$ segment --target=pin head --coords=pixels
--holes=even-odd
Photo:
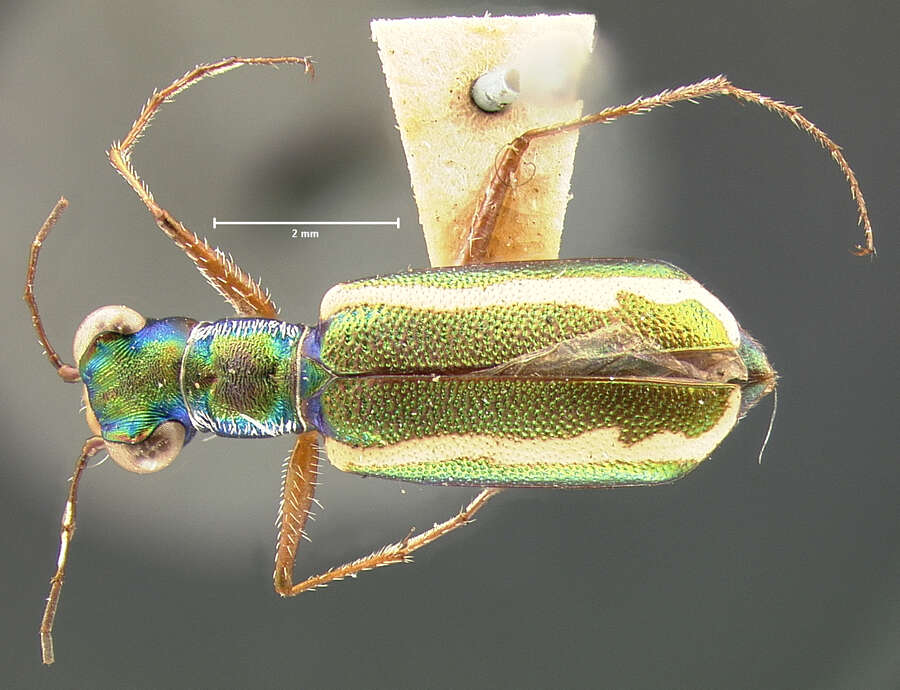
[[[505,67],[501,67],[496,69],[486,72],[476,79],[471,88],[471,97],[474,103],[482,110],[486,112],[499,112],[515,101],[519,94],[520,84],[520,76],[517,69]]]

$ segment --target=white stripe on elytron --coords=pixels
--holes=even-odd
[[[575,305],[600,310],[608,310],[619,306],[617,294],[623,291],[639,295],[653,302],[670,305],[692,298],[707,308],[724,326],[729,341],[737,348],[740,344],[740,331],[736,320],[723,303],[699,283],[692,280],[616,276],[608,277],[517,278],[509,281],[481,287],[461,288],[447,288],[432,286],[375,285],[356,283],[337,284],[323,296],[319,318],[324,321],[341,309],[362,304],[378,304],[439,311],[448,311],[502,305],[555,303]]]
[[[532,463],[565,464],[614,462],[633,463],[647,461],[700,461],[709,455],[728,434],[737,422],[741,396],[740,387],[734,386],[722,415],[716,424],[702,435],[690,438],[681,433],[659,432],[628,446],[619,442],[620,429],[606,428],[586,432],[571,438],[514,440],[486,435],[468,435],[454,434],[399,442],[386,447],[356,448],[331,438],[325,438],[325,450],[332,464],[343,470],[353,465],[354,471],[363,471],[367,468],[387,468],[410,463],[437,462],[460,457],[488,457],[498,465],[522,465]]]

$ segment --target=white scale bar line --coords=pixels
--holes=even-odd
[[[212,222],[213,230],[219,226],[393,226],[399,230],[400,225],[400,216],[396,220],[388,221],[220,221],[213,217]]]

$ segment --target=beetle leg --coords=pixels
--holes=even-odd
[[[485,261],[493,230],[514,176],[530,143],[536,139],[574,130],[589,124],[606,123],[626,115],[646,113],[660,106],[669,106],[682,101],[695,101],[700,98],[725,95],[740,101],[756,104],[786,119],[808,134],[828,152],[841,170],[849,185],[851,196],[856,202],[858,210],[858,224],[863,227],[865,241],[851,250],[858,255],[874,254],[875,250],[872,230],[865,201],[856,177],[837,145],[817,126],[801,114],[798,107],[789,105],[752,91],[737,87],[721,75],[697,83],[662,92],[649,98],[638,98],[630,103],[605,109],[578,119],[529,130],[507,145],[483,194],[473,216],[469,232],[462,238],[457,264],[481,263]]]
[[[294,596],[301,593],[376,567],[409,561],[412,553],[453,530],[470,522],[474,515],[501,489],[491,488],[483,489],[469,504],[458,513],[445,521],[415,536],[411,534],[399,542],[387,545],[369,555],[339,566],[295,584],[292,575],[297,548],[313,497],[317,461],[315,449],[315,432],[309,432],[299,437],[286,469],[281,507],[279,513],[279,531],[274,578],[275,589],[281,596]]]
[[[140,179],[131,163],[131,152],[134,145],[147,128],[160,107],[178,93],[201,80],[247,64],[275,65],[288,63],[304,65],[306,72],[313,74],[313,63],[309,58],[293,57],[272,57],[242,58],[232,57],[213,63],[199,65],[160,91],[155,91],[122,141],[113,143],[108,152],[109,161],[125,179],[153,216],[161,230],[188,256],[213,288],[240,314],[274,318],[277,314],[277,308],[266,290],[250,277],[228,256],[193,233],[166,210],[156,203],[148,186]]]
[[[309,512],[314,496],[318,464],[317,443],[318,432],[311,431],[298,436],[293,450],[285,465],[281,499],[277,518],[278,534],[276,547],[275,568],[273,577],[275,590],[284,597],[291,593],[293,570],[300,539],[305,536],[303,529],[309,516]]]
[[[76,510],[77,496],[80,479],[86,466],[87,459],[105,446],[101,437],[91,437],[85,441],[81,453],[76,462],[65,506],[61,520],[60,543],[56,572],[50,581],[51,585],[40,627],[40,636],[43,664],[54,664],[54,653],[52,635],[52,629],[66,570],[69,548],[74,535],[76,524]]]

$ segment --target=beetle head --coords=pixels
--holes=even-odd
[[[102,437],[109,455],[123,468],[141,474],[158,471],[171,463],[194,432],[182,401],[179,378],[181,358],[188,335],[195,322],[180,317],[150,321],[126,306],[107,306],[96,310],[86,317],[75,333],[73,353],[81,376],[88,424],[92,431]]]

